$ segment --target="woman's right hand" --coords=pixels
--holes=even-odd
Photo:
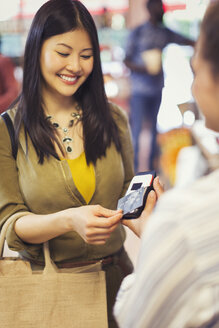
[[[76,231],[87,243],[99,245],[105,243],[119,223],[122,216],[122,211],[120,210],[115,211],[107,209],[99,205],[88,205],[79,207],[72,208],[49,214],[44,214],[40,215],[31,213],[28,215],[20,217],[14,224],[16,234],[25,242],[33,244],[39,244],[71,231]]]
[[[118,225],[122,217],[122,210],[113,210],[107,209],[99,205],[87,205],[76,208],[72,209],[68,209],[70,216],[72,219],[72,227],[83,239],[86,243],[98,245],[105,244],[106,240],[107,240]]]

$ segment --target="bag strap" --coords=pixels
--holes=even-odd
[[[2,227],[0,234],[0,256],[1,258],[3,253],[4,247],[4,242],[6,238],[6,236],[7,230],[11,223],[15,222],[18,218],[24,215],[26,215],[30,214],[30,212],[24,211],[23,212],[19,212],[14,214],[8,219],[5,222]]]
[[[11,119],[7,112],[5,112],[1,114],[2,119],[3,118],[8,130],[11,141],[12,150],[12,154],[15,160],[16,160],[18,148],[15,138],[15,133],[13,124]]]
[[[19,212],[14,214],[8,219],[6,221],[3,225],[0,234],[0,259],[2,259],[3,258],[4,244],[6,237],[7,230],[10,225],[11,224],[15,222],[19,217],[30,214],[30,212],[25,211],[23,212]],[[45,273],[55,273],[57,269],[57,268],[53,261],[51,260],[49,246],[49,241],[43,243],[43,250],[45,261],[45,267],[44,269]]]
[[[11,141],[12,150],[12,154],[15,160],[17,156],[18,148],[15,138],[15,133],[13,124],[11,119],[7,112],[5,112],[1,114],[1,115],[7,127]],[[11,223],[17,219],[16,216],[20,216],[20,213],[16,213],[16,214],[6,221],[1,231],[0,238],[0,257],[2,257],[4,246],[4,242],[6,235],[7,228],[8,228]],[[43,248],[46,265],[45,268],[48,270],[46,271],[50,271],[54,272],[54,268],[51,262],[50,254],[49,249],[49,244],[50,243],[47,242],[43,243]],[[29,214],[29,212],[24,212],[24,214]]]

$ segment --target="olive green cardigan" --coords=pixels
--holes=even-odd
[[[19,213],[22,217],[22,212],[26,211],[37,214],[47,214],[63,210],[67,208],[86,205],[85,201],[75,186],[67,161],[63,160],[59,160],[52,156],[45,158],[43,165],[39,164],[37,155],[29,137],[28,140],[28,155],[26,155],[26,144],[23,128],[21,131],[19,139],[18,152],[16,162],[12,156],[11,141],[6,126],[2,118],[0,118],[0,227],[12,214]],[[123,196],[133,176],[133,151],[127,114],[122,109],[112,104],[112,113],[119,130],[119,134],[122,147],[120,154],[113,143],[106,151],[106,156],[97,160],[95,167],[96,188],[93,196],[89,204],[99,204],[110,209],[116,209],[118,199]],[[94,259],[106,256],[115,252],[120,249],[124,242],[125,238],[125,232],[121,223],[112,234],[104,246],[89,245],[74,231],[62,235],[51,240],[50,245],[51,255],[54,261],[72,260],[79,261]],[[24,252],[30,258],[43,260],[42,245],[30,244],[23,242],[16,234],[12,224],[7,234],[7,241],[10,249],[20,252]],[[13,121],[15,114],[15,109],[10,109],[8,112]]]

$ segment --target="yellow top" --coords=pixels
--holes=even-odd
[[[91,162],[88,166],[87,164],[85,155],[84,151],[80,156],[74,159],[66,159],[70,168],[75,185],[85,200],[87,204],[89,203],[94,193],[95,189],[95,173],[93,164]]]

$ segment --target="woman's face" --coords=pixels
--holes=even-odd
[[[40,60],[41,73],[43,78],[43,97],[49,96],[56,97],[71,97],[86,80],[93,70],[93,48],[89,36],[86,31],[80,29],[67,32],[63,34],[56,35],[44,41],[41,51]]]
[[[192,92],[198,106],[202,112],[205,117],[205,123],[206,127],[215,131],[219,131],[219,76],[217,80],[213,75],[209,62],[202,57],[201,51],[203,44],[202,38],[200,38],[197,43],[195,54],[192,60],[192,66],[194,73],[194,78],[192,88]]]

